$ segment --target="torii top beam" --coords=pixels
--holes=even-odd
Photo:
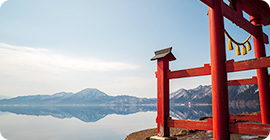
[[[222,5],[223,16],[225,17],[237,25],[242,28],[246,31],[254,36],[257,36],[256,27],[249,22],[249,21],[244,18],[242,14],[242,10],[249,14],[250,15],[260,15],[262,19],[261,18],[261,23],[265,26],[270,25],[270,11],[269,7],[267,3],[261,0],[228,0],[230,1],[234,1],[237,9],[233,9],[223,2]],[[211,7],[213,7],[213,2],[216,0],[200,0],[208,6]],[[264,42],[264,43],[269,44],[268,37],[266,34],[263,34]]]
[[[270,10],[269,5],[265,2],[261,0],[245,0],[243,4],[243,10],[250,15],[260,14],[262,16],[262,20],[261,21],[264,26],[270,25]]]

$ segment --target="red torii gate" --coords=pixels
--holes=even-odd
[[[221,0],[200,0],[204,3],[209,6],[209,22],[210,38],[211,66],[207,63],[203,67],[174,71],[169,71],[169,62],[176,59],[171,52],[171,48],[161,50],[155,52],[155,56],[150,60],[157,60],[157,70],[156,74],[158,91],[157,96],[157,121],[158,137],[170,137],[169,127],[183,128],[205,130],[213,130],[213,138],[216,140],[226,140],[230,139],[229,133],[239,133],[263,135],[268,135],[270,131],[270,104],[269,77],[267,67],[270,67],[270,57],[266,57],[265,48],[264,43],[268,44],[268,36],[262,32],[262,25],[266,26],[270,24],[270,10],[268,6],[265,2],[258,0],[229,0],[233,6],[230,7]],[[174,120],[169,117],[169,79],[188,77],[206,75],[211,75],[212,87],[212,110],[213,118],[209,118],[205,121]],[[226,61],[224,26],[223,16],[230,20],[237,25],[242,28],[253,36],[254,45],[255,59],[237,62],[232,60]],[[260,105],[261,113],[256,115],[229,115],[228,96],[228,85],[243,85],[245,84],[258,84],[259,89]],[[242,71],[252,69],[257,69],[257,76],[250,79],[227,81],[227,72]],[[262,121],[262,124],[254,123],[241,123],[236,120]],[[243,17],[243,11],[250,15],[250,22]]]

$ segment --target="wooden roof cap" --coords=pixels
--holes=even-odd
[[[169,61],[175,60],[176,59],[172,53],[171,54],[172,47],[170,47],[168,48],[156,51],[155,50],[155,55],[152,59],[151,57],[151,61],[158,59],[163,58],[168,56],[169,57]]]

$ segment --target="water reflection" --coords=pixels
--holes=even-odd
[[[131,114],[139,112],[153,111],[157,111],[155,106],[0,106],[0,111],[3,112],[7,112],[24,115],[45,116],[52,116],[56,118],[61,118],[61,119],[74,117],[84,122],[95,122],[101,119],[110,114],[114,114],[123,115]]]
[[[104,140],[108,139],[117,140],[123,140],[129,134],[136,131],[149,128],[154,128],[156,125],[155,121],[156,113],[154,112],[140,112],[132,114],[124,115],[111,114],[95,122],[83,122],[76,118],[61,119],[49,116],[20,115],[17,115],[13,113],[9,113],[0,115],[0,131],[4,138],[11,140]]]
[[[190,107],[186,106],[172,106],[170,110],[170,115],[172,118],[186,120],[198,120],[200,117],[205,116],[211,116],[212,112],[212,106],[210,105],[208,106],[188,106]]]
[[[194,106],[190,105],[192,106],[171,106],[170,111],[170,116],[177,119],[190,120],[198,120],[203,116],[212,116],[212,106],[210,105],[202,105],[204,106],[192,105]],[[260,111],[260,107],[259,105],[253,106],[247,106],[241,105],[243,106],[230,106],[229,110],[230,114],[236,114],[247,113],[258,112]]]
[[[61,118],[61,119],[74,117],[84,122],[95,122],[103,118],[108,115],[112,114],[123,115],[133,114],[139,112],[155,111],[157,110],[156,106],[131,106],[133,105],[127,106],[120,106],[114,105],[116,106],[0,106],[0,112],[7,112],[24,115],[39,116],[52,116],[56,118]],[[199,106],[194,105],[188,106],[174,106],[172,105],[170,109],[170,116],[177,119],[193,120],[197,120],[203,116],[212,116],[212,106],[210,105]],[[255,106],[230,106],[230,114],[234,114],[249,113],[256,112],[260,111],[259,105]]]

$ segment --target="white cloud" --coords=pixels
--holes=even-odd
[[[16,75],[27,74],[29,75],[34,74],[38,75],[39,74],[50,73],[55,74],[60,73],[66,71],[107,71],[130,70],[134,70],[139,68],[138,66],[121,62],[110,62],[102,60],[95,58],[88,58],[72,57],[65,55],[55,53],[47,49],[39,48],[33,48],[21,46],[14,46],[6,44],[0,43],[0,73],[5,74],[11,74]]]

